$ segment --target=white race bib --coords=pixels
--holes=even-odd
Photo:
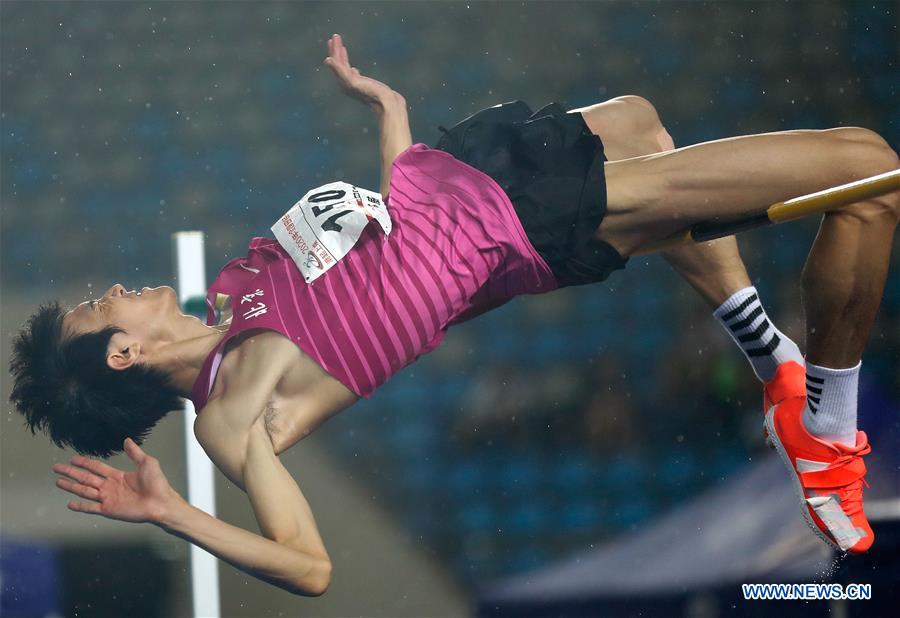
[[[380,194],[337,181],[311,190],[271,227],[278,242],[289,253],[308,283],[314,281],[332,267],[351,250],[370,221],[376,220],[387,236],[392,230],[391,220]]]

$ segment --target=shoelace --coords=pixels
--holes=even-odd
[[[857,515],[863,511],[863,498],[862,487],[865,479],[860,479],[846,486],[839,491],[839,495],[841,500],[841,506],[845,513],[851,518]]]
[[[860,478],[846,485],[833,487],[841,501],[841,506],[845,513],[851,518],[863,511],[863,485],[869,489],[869,485],[863,476]],[[867,443],[866,447],[857,453],[851,454],[845,454],[837,458],[832,464],[828,466],[828,470],[834,470],[851,464],[855,459],[871,452],[871,448]],[[822,493],[826,493],[827,489],[821,489]]]

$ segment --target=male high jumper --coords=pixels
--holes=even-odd
[[[272,228],[278,238],[253,238],[246,257],[229,261],[209,290],[207,323],[181,313],[174,291],[165,286],[132,293],[115,284],[100,298],[64,311],[56,301],[38,309],[17,337],[11,367],[16,381],[11,397],[32,429],[43,428],[56,444],[104,457],[123,448],[138,468],[130,473],[79,455],[56,467],[57,485],[81,498],[68,508],[124,521],[150,522],[201,547],[246,572],[297,594],[321,595],[331,580],[331,563],[307,502],[278,455],[440,342],[448,328],[519,296],[601,281],[642,249],[698,222],[758,215],[769,204],[898,168],[898,155],[874,132],[861,128],[786,131],[718,140],[676,149],[651,103],[630,95],[568,112],[553,103],[534,113],[520,100],[485,109],[447,130],[434,149],[412,142],[404,97],[351,66],[340,36],[332,36],[325,61],[344,92],[369,106],[379,118],[382,169],[380,195],[337,182],[312,190]],[[764,384],[767,433],[792,472],[806,520],[821,538],[841,551],[864,552],[874,539],[862,509],[863,456],[870,451],[866,435],[856,429],[856,392],[862,354],[881,299],[900,207],[896,192],[826,213],[802,274],[807,355],[773,325],[749,279],[733,237],[667,250],[664,257],[704,298]],[[218,468],[248,495],[263,536],[235,527],[193,508],[170,487],[157,461],[137,446],[160,418],[180,405],[180,398],[191,398],[198,413],[194,426],[197,439]]]

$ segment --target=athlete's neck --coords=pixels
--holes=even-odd
[[[189,398],[193,387],[208,356],[222,340],[228,329],[228,324],[213,326],[207,326],[193,317],[194,324],[185,324],[172,341],[162,343],[150,354],[146,362],[168,373],[182,397]]]

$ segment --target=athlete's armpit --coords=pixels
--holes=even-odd
[[[262,416],[265,429],[271,439],[275,453],[279,455],[310,434],[329,418],[352,404],[358,399],[354,396],[345,394],[341,386],[332,381],[320,380],[314,388],[317,398],[305,398],[291,401],[285,400],[276,405],[269,405]],[[336,402],[333,406],[322,406],[319,401]]]
[[[274,406],[272,402],[269,402],[263,415],[263,424],[271,442],[274,445],[278,443],[279,439],[283,433],[283,427],[279,426],[280,422],[278,409]]]

